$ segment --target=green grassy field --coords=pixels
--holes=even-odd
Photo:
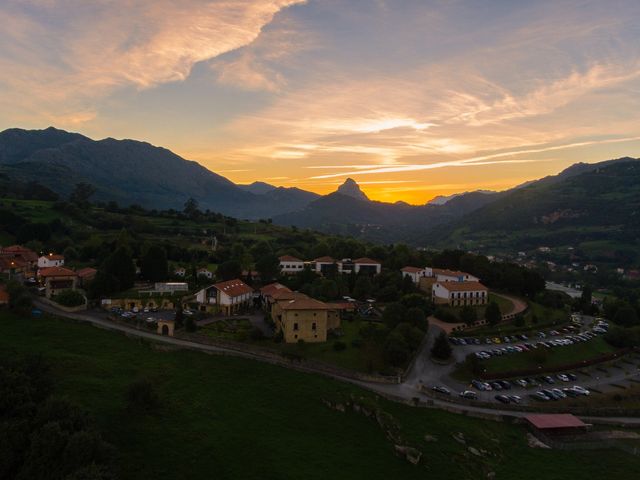
[[[617,451],[597,452],[566,452],[532,449],[527,446],[523,427],[469,418],[434,410],[418,409],[382,400],[355,387],[325,378],[246,360],[212,356],[196,352],[172,350],[85,325],[51,318],[25,319],[0,313],[0,356],[7,358],[36,353],[43,354],[53,366],[57,392],[80,404],[95,417],[106,438],[119,449],[122,479],[151,478],[155,479],[319,479],[390,478],[473,479],[484,478],[489,471],[495,471],[497,479],[561,479],[583,476],[598,478],[631,478],[640,467],[640,459]],[[395,419],[406,442],[423,451],[423,460],[416,467],[395,455],[393,447],[375,421],[354,412],[341,413],[324,406],[322,399],[340,399],[352,394],[365,397]],[[124,393],[129,383],[140,378],[150,379],[155,385],[161,400],[161,408],[154,414],[135,414],[125,408]],[[451,437],[453,432],[463,432],[469,445],[489,451],[484,457],[476,457]],[[437,437],[436,441],[427,443],[423,437],[428,434]]]
[[[539,347],[535,350],[531,350],[527,352],[513,354],[494,357],[483,362],[488,373],[496,373],[541,367],[541,372],[546,369],[564,365],[577,363],[583,360],[589,360],[615,351],[615,348],[610,345],[601,337],[597,337],[589,341],[566,346],[549,348]],[[540,362],[541,357],[545,360]]]

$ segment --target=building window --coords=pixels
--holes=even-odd
[[[297,322],[293,324],[293,329],[294,331],[298,331],[299,327]]]
[[[316,328],[316,323],[314,323],[316,322],[312,323],[312,330],[314,330],[315,332]]]

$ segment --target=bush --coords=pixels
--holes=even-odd
[[[452,347],[449,343],[447,336],[444,332],[441,332],[436,339],[433,346],[431,350],[431,355],[435,358],[440,360],[444,360],[448,359],[451,355],[452,351]]]
[[[151,411],[157,408],[160,403],[159,397],[152,383],[144,378],[131,383],[127,389],[126,394],[126,399],[127,405],[131,410]]]
[[[355,348],[360,348],[362,347],[364,343],[362,339],[357,337],[351,341],[351,346]]]
[[[466,324],[470,325],[477,321],[477,312],[473,307],[469,306],[464,306],[461,311],[460,316],[461,321]]]
[[[64,290],[59,293],[52,299],[59,304],[68,307],[74,307],[82,305],[85,303],[85,297],[80,291],[76,290]]]
[[[336,351],[342,351],[346,349],[347,347],[347,345],[342,341],[338,341],[340,340],[333,342],[333,349]]]

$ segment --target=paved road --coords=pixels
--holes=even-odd
[[[324,372],[316,372],[347,382],[357,385],[374,392],[398,398],[405,401],[418,398],[424,401],[430,400],[435,407],[452,407],[463,408],[467,411],[500,417],[524,417],[528,412],[505,410],[475,406],[471,402],[467,405],[462,405],[449,401],[445,398],[435,398],[425,395],[421,390],[421,386],[447,382],[448,374],[454,367],[453,363],[448,365],[437,365],[430,360],[430,350],[436,337],[440,332],[440,328],[434,327],[429,329],[428,337],[418,354],[412,369],[403,383],[399,384],[384,384],[355,380],[350,378]],[[224,354],[262,361],[262,357],[249,352],[199,343],[171,337],[161,336],[151,332],[136,329],[123,325],[114,323],[106,318],[106,315],[95,312],[73,313],[63,312],[36,299],[35,304],[42,310],[60,316],[89,323],[105,329],[122,332],[129,336],[135,336],[184,348],[213,353]],[[640,418],[632,417],[598,417],[599,422],[624,423],[640,426]],[[313,371],[313,369],[303,367],[304,370]]]

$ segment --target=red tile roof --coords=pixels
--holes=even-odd
[[[333,308],[325,303],[315,299],[311,298],[305,296],[305,297],[296,298],[291,300],[279,302],[280,308],[283,310],[329,310]]]
[[[321,263],[334,263],[335,261],[332,257],[328,256],[324,256],[314,259],[314,262]]]
[[[460,271],[456,271],[445,269],[432,268],[434,275],[443,275],[457,277],[470,275],[469,273]]]
[[[9,254],[14,256],[18,256],[22,257],[25,261],[30,262],[36,262],[38,259],[38,254],[25,247],[18,245],[14,245],[3,248],[0,252],[1,253]]]
[[[89,278],[96,275],[97,271],[96,269],[89,267],[78,270],[77,272],[76,272],[79,277],[84,278]]]
[[[402,268],[401,271],[411,273],[418,273],[424,271],[424,268],[410,266],[406,266]]]
[[[279,283],[271,283],[260,288],[260,293],[264,296],[272,296],[274,293],[282,291],[283,292],[292,292],[289,288]]]
[[[488,288],[479,282],[440,282],[436,284],[450,291],[481,291],[483,290],[488,291]]]
[[[288,289],[287,291],[279,290],[271,294],[271,297],[278,302],[284,300],[291,300],[297,298],[307,298],[307,295],[299,292],[294,292]]]
[[[217,283],[213,285],[216,289],[224,293],[230,297],[236,297],[254,292],[252,288],[240,280],[238,279],[231,280]]]
[[[9,256],[0,256],[0,271],[5,270],[10,270],[18,268],[23,268],[27,263],[22,259]]]
[[[381,266],[381,262],[378,261],[370,258],[364,257],[363,257],[353,260],[354,265],[355,264],[374,264],[378,265],[379,263]]]
[[[279,261],[284,262],[302,262],[304,261],[296,257],[289,255],[284,255],[280,257],[279,256]]]
[[[65,259],[64,255],[50,253],[49,255],[43,256],[50,260],[63,260]]]
[[[578,418],[571,414],[534,414],[525,416],[525,420],[538,429],[577,428],[589,426]]]
[[[73,276],[73,277],[77,276],[76,272],[66,268],[62,267],[47,267],[45,268],[39,269],[38,274],[41,277],[64,277]]]

